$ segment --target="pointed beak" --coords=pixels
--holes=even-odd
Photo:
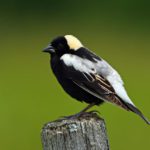
[[[55,53],[55,50],[53,46],[50,45],[44,49],[43,48],[43,52],[51,53]]]

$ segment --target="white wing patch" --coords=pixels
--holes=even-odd
[[[68,66],[72,66],[77,70],[88,74],[93,73],[93,74],[98,73],[108,80],[109,81],[111,85],[114,89],[116,93],[123,101],[128,103],[134,105],[127,94],[125,89],[123,85],[123,82],[120,76],[115,69],[112,68],[105,60],[101,60],[95,59],[96,61],[96,63],[86,59],[84,59],[78,56],[70,54],[64,54],[60,59]]]
[[[72,66],[77,70],[88,74],[91,73],[96,73],[96,70],[94,68],[94,63],[86,59],[84,59],[78,56],[70,54],[65,54],[59,59],[63,60],[64,63],[68,66]]]

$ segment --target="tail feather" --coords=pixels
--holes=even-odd
[[[150,121],[145,117],[139,109],[132,105],[128,103],[126,103],[126,104],[130,111],[131,111],[135,113],[141,117],[148,125],[150,125]]]

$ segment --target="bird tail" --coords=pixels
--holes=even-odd
[[[148,125],[150,125],[150,121],[145,117],[139,109],[132,105],[128,103],[126,103],[126,104],[130,111],[131,111],[135,113],[141,117]]]

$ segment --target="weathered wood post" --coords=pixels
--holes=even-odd
[[[84,115],[77,119],[66,119],[52,122],[48,123],[43,127],[41,135],[42,138],[43,150],[109,150],[109,146],[107,134],[104,120],[99,117],[96,113],[86,113],[86,115]]]

